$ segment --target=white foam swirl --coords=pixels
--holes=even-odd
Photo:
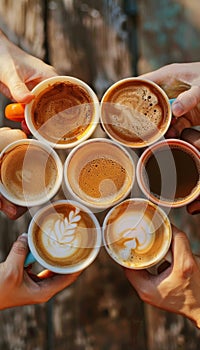
[[[42,238],[43,245],[51,256],[56,257],[63,258],[72,256],[80,246],[80,236],[77,232],[78,223],[81,219],[81,216],[79,214],[80,210],[76,208],[76,211],[70,211],[68,218],[61,214],[56,213],[49,216],[45,221],[41,228],[43,233]]]

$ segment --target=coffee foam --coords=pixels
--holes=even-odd
[[[101,206],[109,205],[122,198],[130,192],[135,174],[133,161],[126,152],[111,141],[108,142],[103,139],[96,139],[94,142],[82,144],[73,154],[71,158],[69,154],[66,165],[67,165],[64,169],[66,177],[66,183],[72,190],[75,195],[80,199],[87,202],[90,205]]]
[[[95,112],[95,107],[91,97],[84,87],[69,81],[64,82],[58,82],[51,86],[50,86],[38,95],[33,102],[32,113],[32,122],[35,128],[39,133],[43,137],[53,143],[64,144],[75,142],[87,132],[93,120]]]
[[[54,186],[57,178],[57,167],[54,159],[48,152],[34,145],[27,144],[25,145],[18,145],[13,149],[4,154],[1,160],[1,180],[3,185],[11,196],[18,199],[27,201],[38,200],[42,198],[49,193]]]
[[[52,265],[61,266],[73,265],[83,261],[90,255],[92,249],[96,243],[95,229],[94,224],[88,214],[81,211],[81,210],[70,205],[59,205],[51,208],[40,217],[35,226],[33,232],[34,241],[39,254],[47,262]]]
[[[134,201],[125,201],[117,206],[110,215],[104,228],[105,245],[111,256],[122,265],[131,268],[145,268],[147,265],[152,264],[161,256],[163,251],[166,253],[170,240],[169,225],[164,217],[163,218],[159,211],[145,203]]]
[[[167,119],[167,104],[161,93],[153,86],[152,86],[146,82],[141,82],[139,83],[132,80],[121,83],[109,90],[102,100],[102,115],[101,115],[104,126],[110,135],[122,142],[123,141],[128,144],[133,143],[145,143],[158,134],[162,132],[166,125]]]

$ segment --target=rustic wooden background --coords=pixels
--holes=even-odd
[[[32,54],[55,66],[59,74],[73,75],[87,81],[100,98],[107,87],[119,79],[154,69],[171,62],[199,61],[200,50],[199,29],[200,4],[198,0],[100,0],[96,1],[88,0],[0,0],[0,26],[14,42]],[[36,306],[27,306],[0,311],[0,350],[133,350],[199,350],[200,333],[190,322],[183,317],[171,314],[143,304],[125,278],[121,269],[110,259],[102,248],[99,256],[74,284],[45,304]],[[13,223],[0,213],[0,259],[4,260],[12,243],[21,232],[26,231],[30,217],[28,213]],[[200,219],[199,215],[191,218],[184,209],[171,211],[171,220],[186,232],[190,238],[194,253],[200,253],[200,240],[198,236]],[[4,97],[0,96],[1,125],[8,124],[4,117],[4,107],[7,102]]]

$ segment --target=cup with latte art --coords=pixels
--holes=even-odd
[[[39,140],[47,143],[54,148],[61,149],[71,148],[90,137],[98,125],[99,119],[99,101],[93,90],[83,81],[74,77],[68,76],[55,76],[41,82],[33,88],[32,92],[35,96],[34,100],[25,106],[24,110],[19,108],[19,104],[11,104],[6,107],[6,117],[9,119],[16,120],[17,114],[20,110],[22,120],[24,114],[27,126],[35,138]]]
[[[101,230],[98,221],[93,213],[89,209],[77,202],[66,200],[58,200],[42,208],[33,216],[28,229],[28,241],[31,253],[36,261],[49,270],[54,272],[64,274],[71,273],[83,270],[93,262],[98,254],[101,246]],[[30,261],[30,256],[28,256],[25,265]]]
[[[164,262],[163,260],[166,256],[170,247],[172,235],[171,226],[168,218],[164,211],[153,203],[143,198],[132,198],[124,201],[112,208],[105,217],[103,224],[103,240],[106,250],[113,260],[124,267],[132,269],[149,269]]]

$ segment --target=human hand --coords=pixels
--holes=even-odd
[[[33,275],[28,269],[24,269],[24,262],[28,252],[27,235],[21,235],[13,245],[6,261],[0,264],[0,310],[17,306],[42,303],[48,301],[51,297],[71,284],[76,280],[80,272],[67,275],[61,275],[55,274],[49,271],[45,270],[38,275]]]
[[[143,78],[148,79],[153,81],[163,88],[167,94],[169,98],[176,98],[172,105],[172,112],[175,118],[173,118],[171,126],[168,131],[166,135],[168,137],[179,137],[184,128],[188,128],[192,126],[200,125],[200,62],[194,62],[190,63],[186,63],[174,64],[167,65],[159,69],[149,73],[140,76]]]
[[[8,40],[6,36],[0,30],[0,92],[1,92],[10,99],[23,103],[29,103],[35,96],[29,91],[41,81],[47,78],[57,75],[57,74],[52,66],[48,65],[41,60],[27,53]]]
[[[173,258],[172,265],[158,275],[151,275],[147,270],[137,270],[125,269],[125,273],[132,286],[135,288],[138,294],[143,301],[159,308],[185,316],[191,320],[200,328],[200,295],[199,291],[200,287],[200,260],[192,254],[188,238],[185,234],[173,226],[172,254]]]

